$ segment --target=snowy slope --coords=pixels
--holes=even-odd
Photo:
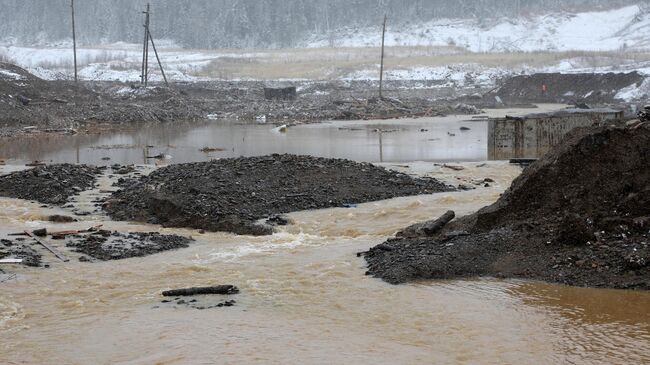
[[[590,12],[574,14],[559,13],[527,18],[500,20],[467,20],[447,19],[412,25],[401,28],[389,27],[386,41],[388,46],[436,46],[455,45],[473,52],[554,51],[580,50],[589,51],[610,51],[625,48],[650,49],[650,14],[642,10],[640,6],[635,5],[603,12]],[[331,35],[314,36],[305,41],[305,47],[327,47],[333,45],[340,47],[353,47],[376,46],[380,44],[380,33],[377,28],[370,29],[345,29]]]

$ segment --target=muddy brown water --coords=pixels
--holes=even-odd
[[[19,275],[15,278],[0,276],[0,291],[0,363],[15,364],[388,364],[450,363],[455,364],[640,364],[650,362],[650,293],[640,292],[585,289],[514,280],[480,279],[475,280],[422,282],[395,287],[364,275],[366,263],[355,254],[379,243],[406,225],[435,217],[450,209],[464,215],[493,202],[520,172],[518,168],[502,162],[463,162],[464,171],[453,171],[427,162],[382,164],[408,173],[422,174],[456,182],[491,177],[497,182],[491,187],[471,191],[401,198],[361,205],[353,209],[331,209],[292,213],[293,224],[270,237],[241,237],[218,233],[200,234],[196,231],[107,221],[100,213],[80,218],[82,222],[55,226],[59,229],[82,228],[98,224],[120,231],[158,231],[192,236],[198,241],[189,248],[146,257],[106,263],[80,263],[71,252],[72,262],[64,263],[45,253],[50,269],[4,268]],[[235,307],[201,310],[161,302],[162,289],[210,284],[235,284],[241,289]],[[36,204],[13,199],[0,199],[0,236],[27,228],[54,227],[43,218],[54,213],[70,214],[68,210],[43,208]],[[77,199],[76,206],[88,207],[96,194],[90,191]],[[0,165],[1,174],[21,167]],[[201,297],[200,302],[209,304],[222,298]],[[102,178],[100,189],[110,187],[111,180]]]
[[[217,158],[264,155],[274,153],[304,154],[330,158],[345,158],[357,161],[372,162],[433,161],[483,161],[488,159],[487,121],[472,121],[472,116],[462,116],[376,121],[343,121],[294,126],[282,133],[276,126],[265,124],[240,122],[236,120],[148,125],[118,132],[106,132],[99,134],[83,134],[72,136],[52,135],[35,138],[19,138],[0,141],[0,158],[11,164],[22,164],[34,161],[40,161],[56,163],[67,162],[103,165],[115,163],[130,164],[176,163],[206,161]],[[556,104],[545,104],[536,109],[513,109],[487,110],[485,115],[494,116],[515,115],[556,110],[564,106]],[[169,158],[162,161],[146,158],[163,154]],[[200,152],[205,147],[219,149],[211,152]],[[460,131],[461,126],[471,130]]]

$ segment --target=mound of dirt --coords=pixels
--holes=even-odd
[[[605,73],[601,74],[595,73],[573,74],[545,73],[517,76],[508,79],[496,94],[507,103],[554,102],[563,103],[582,102],[599,104],[614,102],[616,94],[621,90],[634,84],[639,85],[644,81],[645,77],[637,72],[629,73]]]
[[[4,176],[0,176],[0,196],[35,201],[46,204],[59,205],[65,204],[70,197],[78,194],[83,191],[93,188],[98,175],[103,169],[85,165],[60,164],[58,165],[41,166],[28,170],[16,172]]]
[[[525,278],[581,286],[650,289],[650,128],[646,123],[627,127],[604,127],[573,131],[557,149],[526,169],[496,203],[474,214],[451,223],[439,233],[428,237],[423,234],[418,237],[406,236],[390,240],[374,248],[365,254],[370,274],[392,283],[401,283],[417,279],[445,279],[484,276]]]
[[[154,223],[175,227],[184,227],[241,234],[260,235],[273,233],[271,228],[254,224],[257,220],[280,214],[301,210],[336,207],[403,196],[435,193],[454,189],[433,179],[415,179],[407,175],[391,171],[366,163],[358,163],[346,160],[287,155],[273,155],[261,157],[226,159],[202,163],[182,164],[162,168],[124,189],[113,194],[104,207],[113,219]]]
[[[135,257],[142,257],[170,250],[189,247],[192,239],[176,235],[164,235],[157,233],[124,233],[105,231],[101,231],[87,236],[72,237],[70,242],[65,246],[72,247],[77,252],[85,254],[96,259],[104,261],[113,260],[118,260]]]

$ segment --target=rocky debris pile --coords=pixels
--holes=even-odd
[[[24,239],[11,240],[1,239],[0,242],[0,259],[11,258],[23,260],[21,264],[32,267],[37,267],[41,266],[42,255],[26,243]]]
[[[472,215],[449,223],[439,232],[432,234],[406,234],[377,246],[365,254],[370,274],[396,284],[418,279],[446,279],[483,276],[525,278],[579,286],[650,289],[650,128],[647,123],[636,122],[623,127],[605,127],[577,130],[570,134],[560,146],[526,169],[496,203]]]
[[[28,200],[37,201],[41,203],[55,205],[64,205],[70,197],[78,194],[83,191],[94,188],[97,177],[102,172],[101,168],[85,165],[59,164],[57,165],[39,166],[29,170],[16,172],[0,177],[0,196]]]
[[[164,235],[155,232],[145,233],[140,232],[134,233],[123,233],[101,230],[89,235],[79,235],[69,237],[66,246],[73,248],[75,252],[82,253],[96,259],[104,261],[125,259],[129,258],[146,256],[166,251],[189,247],[193,239],[175,235]]]
[[[166,299],[160,302],[164,305],[171,306],[175,308],[182,306],[199,310],[214,309],[214,308],[233,307],[237,303],[236,300],[216,301],[214,299],[198,298],[188,299],[176,298],[174,300]],[[160,308],[160,306],[156,306],[153,308]]]
[[[404,196],[435,193],[454,189],[434,179],[426,178],[418,179],[366,163],[359,163],[347,160],[318,158],[306,156],[281,155],[228,159],[199,163],[173,165],[157,170],[128,187],[113,194],[104,207],[111,217],[118,220],[139,221],[174,227],[184,227],[251,235],[263,235],[272,233],[272,227],[255,224],[258,220],[276,215],[295,211],[343,206]]]
[[[132,93],[115,93],[115,88],[131,90],[127,84],[115,82],[83,82],[77,83],[62,80],[52,81],[41,80],[20,67],[5,63],[0,63],[0,70],[5,70],[0,75],[16,75],[12,78],[0,77],[0,137],[46,132],[51,133],[75,133],[84,125],[96,123],[115,125],[149,122],[166,122],[203,119],[206,113],[203,107],[203,99],[190,99],[179,90],[155,86],[145,89],[134,88]]]
[[[336,101],[333,103],[336,108],[337,114],[331,119],[347,120],[387,119],[405,117],[429,117],[445,115],[453,110],[452,107],[435,105],[429,101],[422,99],[416,99],[405,102],[395,98],[384,97],[382,98],[371,98],[364,100],[355,99],[348,101]],[[457,111],[463,113],[467,111],[461,108]]]
[[[144,88],[119,82],[98,81],[94,82],[48,81],[39,79],[23,69],[14,65],[0,63],[0,70],[7,69],[2,75],[16,75],[8,78],[0,77],[0,137],[44,133],[92,133],[98,127],[106,129],[118,129],[138,123],[153,123],[218,119],[260,121],[278,124],[307,123],[341,119],[379,119],[433,116],[448,114],[473,114],[479,111],[470,105],[459,104],[449,97],[460,94],[464,91],[433,88],[424,88],[421,81],[386,82],[389,97],[377,98],[377,82],[348,81],[314,82],[310,81],[296,82],[291,85],[297,89],[297,98],[290,100],[267,100],[263,93],[267,83],[252,81],[231,82],[220,81],[177,83],[170,87],[155,85]]]
[[[646,105],[643,109],[638,112],[638,117],[641,122],[650,122],[650,105]]]
[[[622,90],[633,85],[640,85],[646,78],[637,72],[629,73],[591,73],[575,74],[545,73],[517,76],[508,79],[496,94],[504,101],[511,103],[542,102],[576,103],[575,102],[602,104],[614,102],[617,94]]]

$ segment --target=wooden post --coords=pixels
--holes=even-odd
[[[148,31],[150,22],[150,4],[148,3],[147,5],[145,29],[145,40],[146,44],[145,51],[145,87],[147,87],[148,83],[148,75],[149,53],[149,35]]]
[[[379,94],[380,100],[383,96],[383,76],[384,66],[385,44],[385,38],[387,19],[387,15],[385,15],[383,26],[382,37],[381,54],[380,75]]]
[[[144,25],[143,25],[145,29],[144,33],[143,50],[143,55],[141,73],[141,82],[146,88],[148,80],[148,53],[149,35],[148,31],[149,23],[149,13],[150,5],[148,4],[145,12],[143,12],[145,15],[145,21]]]
[[[74,0],[71,0],[71,4],[72,26],[73,43],[74,61],[74,72],[75,82],[79,81],[78,80],[77,61],[76,39],[75,18]]]

